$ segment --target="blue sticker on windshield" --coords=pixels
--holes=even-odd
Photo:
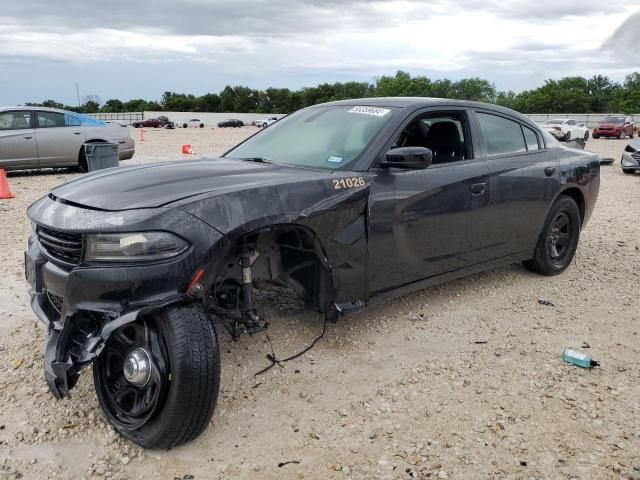
[[[343,159],[343,157],[335,156],[331,155],[327,160],[327,162],[334,163],[342,163]]]

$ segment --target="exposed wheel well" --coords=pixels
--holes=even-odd
[[[586,209],[584,194],[577,188],[573,187],[563,191],[562,194],[571,197],[577,204],[579,208],[581,220],[581,226],[584,221],[585,215],[585,207]]]
[[[313,231],[305,227],[296,225],[276,225],[246,234],[237,240],[212,287],[214,297],[219,301],[217,294],[242,283],[242,273],[239,262],[239,254],[244,251],[253,252],[251,269],[254,287],[258,289],[268,289],[274,287],[287,287],[292,289],[305,303],[310,308],[321,311],[327,311],[333,299],[333,285],[329,266],[319,240]]]

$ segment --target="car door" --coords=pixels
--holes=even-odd
[[[9,110],[0,112],[0,168],[18,168],[22,167],[29,168],[33,168],[38,166],[38,158],[33,115],[33,111],[21,110]]]
[[[482,152],[490,172],[489,186],[491,197],[486,216],[487,222],[479,257],[479,261],[487,261],[525,252],[533,252],[540,232],[546,217],[549,206],[560,186],[560,164],[555,155],[545,149],[543,137],[535,128],[510,116],[492,111],[475,110],[474,117],[482,143]]]
[[[80,150],[85,140],[85,128],[73,121],[68,122],[64,113],[51,111],[36,111],[36,123],[37,127],[36,134],[40,166],[55,166],[77,164],[78,162]]]
[[[389,141],[371,171],[370,186],[368,262],[370,293],[377,293],[474,264],[481,244],[482,230],[482,210],[489,204],[488,169],[485,163],[474,155],[477,147],[473,142],[466,109],[457,108],[445,110],[424,109],[411,116]],[[424,146],[434,151],[434,161],[428,168],[420,170],[408,170],[397,168],[384,168],[377,166],[388,149],[402,146]],[[432,135],[436,123],[448,123],[437,130],[450,133],[461,154],[449,155],[444,136]],[[422,132],[422,137],[409,137],[407,132],[415,130],[414,125]]]

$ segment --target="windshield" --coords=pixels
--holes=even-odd
[[[606,123],[624,123],[625,119],[625,117],[607,117],[601,122]]]
[[[561,124],[565,122],[567,120],[563,119],[557,119],[553,120],[548,120],[543,123],[545,124]]]
[[[347,166],[357,158],[382,128],[393,116],[397,110],[391,107],[345,106],[323,106],[304,109],[280,120],[227,153],[226,157],[237,158],[262,159],[269,162],[288,164],[305,167],[333,170]]]

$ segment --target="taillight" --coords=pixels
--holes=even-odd
[[[560,131],[561,129],[561,127],[557,126],[552,127],[556,130]]]

